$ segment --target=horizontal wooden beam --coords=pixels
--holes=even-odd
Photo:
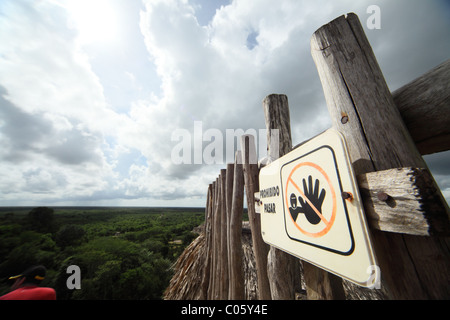
[[[446,202],[442,197],[428,169],[408,168],[398,168],[357,175],[358,184],[366,216],[370,227],[382,231],[427,236],[433,235],[444,236],[450,236],[449,208]],[[255,212],[261,213],[259,192],[254,194],[255,200]]]
[[[417,235],[435,235],[446,236],[450,235],[449,207],[443,198],[430,173],[427,169],[411,168],[400,168],[374,172],[358,175],[357,178],[366,216],[370,227],[384,231]]]
[[[430,154],[443,151],[450,150],[450,59],[449,59],[418,78],[391,93],[391,94],[404,122],[410,133],[419,151],[423,155]]]

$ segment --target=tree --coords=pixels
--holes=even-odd
[[[28,215],[28,222],[31,224],[31,228],[36,231],[44,233],[52,232],[54,228],[54,210],[50,208],[46,207],[38,207],[31,210]]]
[[[56,234],[56,241],[57,245],[64,249],[65,247],[74,245],[79,244],[81,243],[86,233],[84,229],[81,227],[77,225],[70,224],[62,227]]]

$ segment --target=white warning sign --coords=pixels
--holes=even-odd
[[[305,143],[288,154],[260,170],[260,195],[262,203],[261,221],[263,241],[362,286],[369,287],[375,286],[379,276],[373,251],[358,190],[343,138],[337,131],[329,130]]]

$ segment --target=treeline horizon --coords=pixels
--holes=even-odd
[[[55,209],[114,209],[119,208],[138,209],[168,209],[181,210],[185,209],[189,211],[191,210],[194,211],[205,209],[205,207],[198,207],[166,206],[104,206],[98,205],[84,206],[79,206],[75,205],[67,206],[62,205],[62,206],[43,205],[25,206],[21,205],[13,206],[8,206],[0,206],[0,214],[5,211],[12,210],[24,210],[31,209],[39,207],[45,207]]]

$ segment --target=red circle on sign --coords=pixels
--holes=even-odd
[[[314,163],[310,162],[304,162],[295,166],[292,170],[288,178],[286,183],[285,194],[285,201],[288,209],[289,208],[288,195],[287,189],[290,182],[294,187],[309,204],[325,224],[325,228],[319,231],[314,233],[307,231],[303,229],[295,222],[290,214],[289,215],[291,220],[294,224],[297,229],[304,234],[310,237],[318,238],[328,233],[332,226],[335,220],[337,204],[336,203],[336,194],[332,184],[327,174],[321,167]],[[325,219],[321,213],[316,209],[294,181],[292,178],[293,173],[298,169],[304,166],[308,166],[313,168],[319,171],[325,179],[330,187],[332,200],[332,212],[331,216],[329,220]]]

